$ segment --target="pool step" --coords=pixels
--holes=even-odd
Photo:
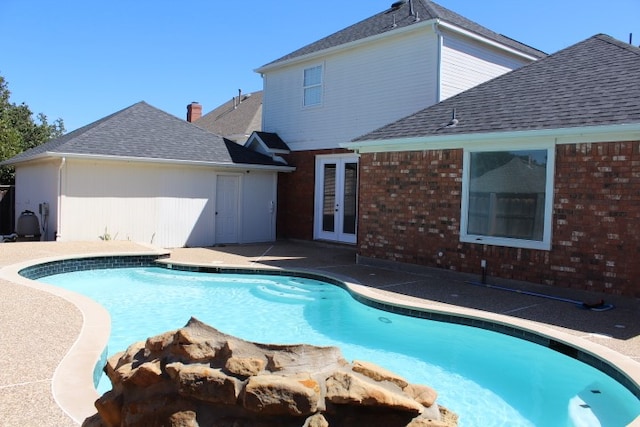
[[[313,301],[323,298],[323,293],[327,290],[326,285],[318,284],[319,285],[303,283],[292,279],[285,283],[275,282],[271,282],[267,284],[261,284],[254,287],[254,295],[261,297],[268,297],[273,300],[285,302],[299,303]]]

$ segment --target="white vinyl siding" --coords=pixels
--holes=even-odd
[[[452,34],[445,33],[443,41],[441,65],[441,101],[468,89],[526,64],[524,60],[515,56],[510,56],[493,48],[482,45],[476,41]]]
[[[56,232],[59,240],[93,241],[105,238],[150,243],[160,247],[209,246],[215,244],[216,181],[218,176],[230,175],[229,172],[209,167],[164,165],[126,162],[68,159],[60,170],[61,159],[18,166],[16,173],[16,211],[31,210],[37,214],[39,203],[46,202],[50,204],[49,234],[46,240],[54,240]],[[277,187],[277,173],[257,170],[243,170],[231,174],[239,178],[237,232],[237,243],[275,241],[275,215]],[[57,215],[60,209],[60,231]]]
[[[128,240],[156,245],[162,247],[206,246],[215,244],[213,231],[215,207],[213,202],[215,175],[205,168],[192,168],[109,162],[95,162],[68,160],[65,169],[63,191],[65,195],[62,216],[61,237],[65,240],[96,240],[105,234],[116,240]]]
[[[57,197],[58,175],[60,160],[55,160],[39,162],[24,166],[16,169],[16,182],[15,215],[17,221],[21,213],[26,210],[33,212],[38,218],[42,236],[42,240],[54,240],[57,229],[57,221],[58,201]],[[39,212],[39,205],[42,203],[49,203],[49,215],[47,224],[44,223],[44,219]],[[43,226],[47,230],[42,230]]]
[[[323,58],[322,108],[302,108],[303,70],[316,65],[317,60],[268,71],[264,77],[263,131],[275,132],[294,150],[336,148],[340,144],[433,104],[436,99],[437,39],[430,27],[427,31],[417,32],[379,41],[351,50],[338,52]]]

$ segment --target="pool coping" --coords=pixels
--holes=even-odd
[[[77,338],[55,370],[52,380],[52,392],[55,402],[79,426],[87,418],[96,413],[94,403],[100,396],[94,387],[93,380],[98,362],[103,361],[110,332],[110,316],[106,309],[96,302],[80,294],[22,276],[20,272],[37,266],[75,261],[89,261],[98,258],[109,259],[138,257],[142,256],[155,258],[151,265],[164,265],[169,269],[213,272],[260,273],[283,275],[296,275],[327,280],[348,290],[355,299],[362,303],[388,311],[435,320],[448,321],[487,329],[486,324],[500,325],[497,331],[545,345],[531,338],[536,337],[556,343],[562,347],[552,349],[563,352],[565,346],[577,349],[587,360],[580,357],[576,358],[597,368],[621,382],[640,399],[640,364],[629,357],[607,347],[550,327],[542,323],[480,310],[445,304],[434,304],[420,298],[403,296],[350,281],[348,278],[317,270],[304,268],[286,269],[261,265],[255,266],[224,264],[213,266],[168,259],[169,251],[150,250],[138,252],[64,255],[33,260],[10,265],[0,269],[0,277],[7,280],[61,297],[76,306],[82,315],[82,328]],[[525,336],[504,332],[509,329],[522,332]],[[638,417],[629,426],[640,426],[640,417]],[[621,376],[611,375],[606,366],[617,372]],[[593,361],[598,361],[606,367],[594,366]]]
[[[629,357],[607,347],[583,339],[578,336],[550,328],[543,323],[485,311],[445,304],[430,304],[423,299],[411,297],[409,303],[406,296],[400,297],[396,294],[350,281],[349,278],[311,269],[283,269],[271,267],[223,266],[203,266],[197,263],[177,262],[170,260],[158,260],[159,263],[167,264],[170,269],[217,273],[246,273],[253,274],[260,273],[296,276],[323,280],[345,288],[355,300],[369,306],[393,313],[430,320],[441,321],[484,329],[508,335],[550,348],[591,366],[601,371],[623,385],[640,400],[640,364]]]
[[[82,314],[82,327],[76,339],[56,368],[51,379],[51,390],[54,400],[64,413],[72,419],[76,424],[81,425],[85,419],[96,413],[95,402],[100,396],[96,390],[93,381],[97,365],[104,357],[111,329],[111,320],[108,311],[101,305],[86,296],[58,287],[27,278],[18,273],[23,270],[43,264],[102,257],[152,256],[159,257],[169,255],[166,251],[151,250],[138,252],[82,254],[47,257],[8,265],[0,269],[0,278],[57,296],[73,304]]]

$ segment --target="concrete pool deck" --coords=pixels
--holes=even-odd
[[[631,380],[640,384],[640,300],[503,280],[488,277],[487,283],[537,294],[590,303],[602,299],[614,305],[615,309],[600,312],[583,309],[565,301],[469,284],[480,280],[479,275],[468,275],[449,271],[394,264],[356,265],[355,248],[316,243],[283,241],[274,243],[206,248],[188,248],[169,250],[169,262],[219,267],[226,266],[307,270],[344,280],[356,291],[372,299],[398,305],[458,314],[516,326],[576,345],[622,368]],[[77,353],[80,341],[80,356],[92,353],[84,348],[104,322],[101,311],[91,308],[91,303],[63,292],[21,278],[15,274],[22,267],[37,262],[70,257],[155,253],[157,249],[129,242],[27,242],[0,244],[0,379],[0,426],[75,426],[78,414],[93,413],[93,395],[74,396],[76,379],[67,373],[77,365],[69,363],[70,353]],[[68,409],[70,400],[78,407]],[[64,391],[59,384],[69,384]],[[90,379],[81,378],[85,386]],[[96,360],[88,357],[89,365]]]

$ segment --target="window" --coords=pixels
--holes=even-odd
[[[463,190],[461,224],[461,241],[504,246],[538,249],[550,249],[554,159],[554,151],[552,147],[530,149],[497,151],[465,151],[463,171]]]
[[[304,80],[303,84],[304,88],[304,95],[303,106],[313,106],[321,104],[322,96],[322,65],[304,69]]]

